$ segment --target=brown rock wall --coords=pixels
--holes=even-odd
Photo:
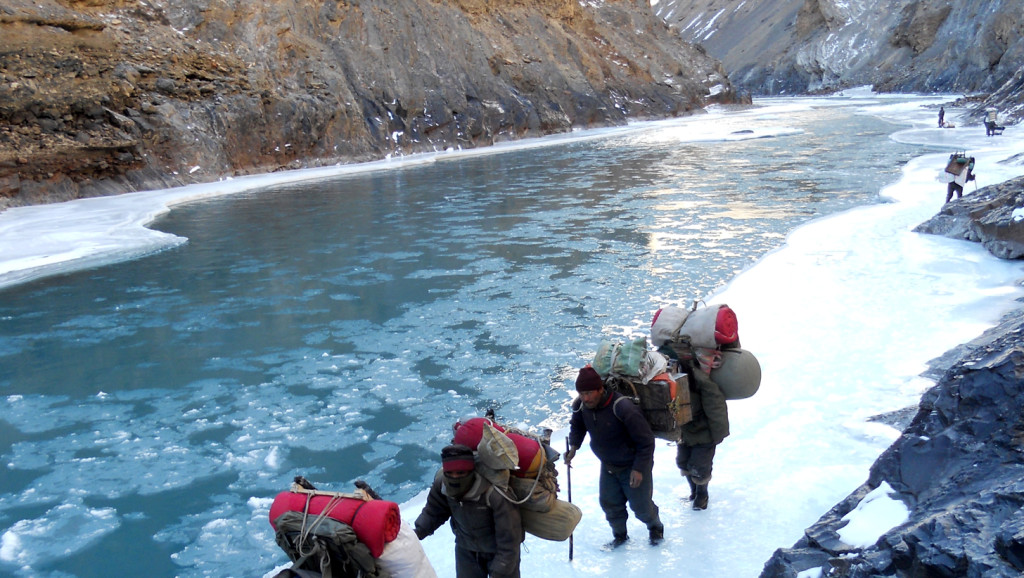
[[[153,0],[143,3],[116,1],[9,0],[0,9],[0,207],[204,181],[232,175],[365,160],[458,147],[474,147],[581,127],[620,124],[628,118],[673,116],[697,110],[711,99],[709,87],[723,85],[718,101],[736,99],[718,63],[676,36],[641,3],[614,0],[586,8],[571,0],[520,0],[498,3],[475,0],[271,0]]]

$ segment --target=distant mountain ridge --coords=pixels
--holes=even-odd
[[[973,120],[980,122],[982,108],[995,104],[1010,123],[1024,118],[1024,5],[1018,0],[712,0],[658,0],[654,7],[657,14],[679,29],[683,39],[703,45],[710,55],[721,60],[733,84],[756,95],[800,94],[869,85],[882,92],[931,92],[983,95],[975,102]]]

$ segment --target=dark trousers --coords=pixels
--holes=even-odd
[[[955,191],[957,199],[962,198],[963,188],[962,186],[954,182],[949,182],[947,189],[947,193],[945,202],[949,203],[952,198]]]
[[[456,560],[456,578],[486,578],[491,575],[489,572],[489,567],[495,556],[495,553],[476,552],[456,546],[455,550]],[[520,578],[520,569],[518,563],[513,573],[500,575],[502,576],[493,575],[493,578]]]
[[[695,484],[706,484],[711,480],[713,460],[717,446],[713,444],[699,444],[691,446],[681,443],[677,447],[677,455],[676,462],[683,476],[689,476]]]
[[[663,528],[658,507],[653,501],[653,477],[651,471],[644,472],[642,483],[636,488],[631,488],[629,484],[631,468],[627,466],[619,468],[602,464],[599,480],[599,502],[615,535],[623,535],[627,533],[627,525],[628,513],[626,509],[627,502],[637,518],[650,529]]]

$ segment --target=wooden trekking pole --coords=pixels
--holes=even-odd
[[[566,465],[567,481],[567,494],[568,502],[572,504],[571,477],[571,465],[567,463]],[[569,541],[569,560],[573,561],[573,534],[570,532]],[[566,438],[566,453],[569,454],[570,446],[568,438]]]

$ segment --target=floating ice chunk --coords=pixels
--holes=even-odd
[[[120,526],[120,520],[113,508],[91,508],[82,504],[80,498],[50,509],[40,518],[21,520],[12,525],[0,538],[0,560],[19,565],[22,569],[29,570],[40,563],[65,558],[88,547]]]

